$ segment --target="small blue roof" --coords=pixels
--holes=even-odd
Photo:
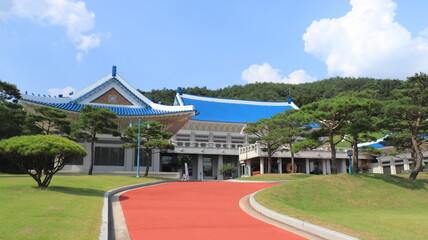
[[[208,97],[177,93],[177,97],[176,102],[182,102],[183,105],[193,105],[198,114],[191,119],[196,120],[204,121],[225,122],[241,123],[250,122],[254,122],[262,118],[269,118],[274,115],[292,109],[299,109],[293,102],[277,102],[255,101],[247,100],[229,99]]]
[[[139,108],[129,107],[115,106],[95,105],[91,104],[91,106],[102,108],[107,108],[114,112],[118,115],[123,116],[134,116],[153,115],[157,115],[174,113],[183,112],[191,112],[189,111],[171,111],[159,110],[151,108]],[[50,103],[23,98],[22,100],[53,107],[61,109],[70,111],[79,112],[81,108],[85,106],[84,104],[70,103]]]
[[[369,144],[358,148],[367,147],[373,147],[377,149],[380,148],[384,148],[385,146],[380,143],[372,143],[374,144]]]

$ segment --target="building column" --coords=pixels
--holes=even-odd
[[[237,172],[238,176],[236,177],[241,177],[241,173],[242,175],[241,170],[242,170],[241,167],[242,169],[240,162],[238,158],[237,168]]]
[[[347,164],[346,166],[347,160],[343,159],[342,158],[341,167],[341,173],[347,173]]]
[[[305,159],[306,174],[310,174],[310,163],[308,158]]]
[[[397,174],[395,165],[395,161],[393,160],[390,161],[391,174]]]
[[[326,160],[326,174],[331,174],[331,163],[330,165],[331,160]]]
[[[125,159],[124,164],[125,162],[125,171],[133,171],[134,160],[135,158],[134,149],[125,149],[124,157]]]
[[[223,173],[222,175],[219,171],[219,169],[223,167],[223,155],[219,155],[218,157],[217,172],[217,179],[219,180],[223,180],[224,178]]]
[[[403,167],[404,165],[404,170],[410,170],[410,166],[409,161],[408,159],[404,159],[403,164],[404,164]]]
[[[264,174],[264,158],[260,158],[260,174]]]
[[[160,170],[160,151],[158,150],[153,150],[152,158],[151,161],[152,159],[152,163],[151,170],[154,172],[159,172]]]
[[[281,174],[282,174],[282,158],[278,158],[278,173]]]
[[[201,181],[203,181],[203,155],[201,154],[198,155],[197,174],[197,179]]]
[[[322,169],[323,175],[326,175],[326,160],[324,159],[322,159]]]

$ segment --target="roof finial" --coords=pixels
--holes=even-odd
[[[112,69],[112,77],[115,78],[116,76],[116,70],[117,72],[116,66],[113,66]]]

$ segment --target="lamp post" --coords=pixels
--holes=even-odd
[[[138,126],[137,146],[137,168],[136,177],[139,178],[140,176],[140,155],[141,141],[140,143],[141,135],[141,124],[147,124],[147,129],[151,128],[150,127],[150,122],[148,121],[141,121],[140,119],[137,121],[130,121],[130,127],[134,126],[132,125],[134,124]]]
[[[349,158],[349,174],[353,174],[353,170],[352,161],[353,151],[351,150],[347,150],[347,154]]]

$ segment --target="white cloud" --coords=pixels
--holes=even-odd
[[[30,19],[37,22],[63,27],[66,29],[67,37],[74,43],[76,48],[80,51],[75,58],[82,60],[83,54],[87,54],[89,49],[99,46],[100,42],[100,35],[86,32],[92,30],[95,24],[95,14],[92,12],[87,10],[84,1],[64,0],[6,0],[4,4],[0,4],[0,19],[4,19],[10,16],[15,16]]]
[[[243,80],[249,83],[264,82],[277,82],[282,83],[297,84],[307,82],[311,82],[316,80],[316,78],[308,75],[304,70],[298,70],[290,73],[288,77],[285,77],[280,74],[280,70],[272,68],[269,63],[266,62],[261,65],[255,64],[252,65],[247,69],[242,72],[241,77]]]
[[[392,0],[351,0],[352,9],[344,17],[329,19],[322,19],[311,24],[303,36],[305,43],[305,51],[318,57],[327,65],[329,75],[350,76],[358,77],[363,76],[385,78],[404,78],[420,71],[428,72],[428,41],[427,30],[422,31],[417,37],[413,37],[407,29],[394,20],[397,5]]]
[[[73,92],[73,94],[76,90],[73,87],[69,86],[68,87],[62,88],[63,89],[57,88],[49,89],[48,91],[49,95],[53,95],[56,96],[60,94],[63,94],[64,96],[68,96],[69,94]]]

